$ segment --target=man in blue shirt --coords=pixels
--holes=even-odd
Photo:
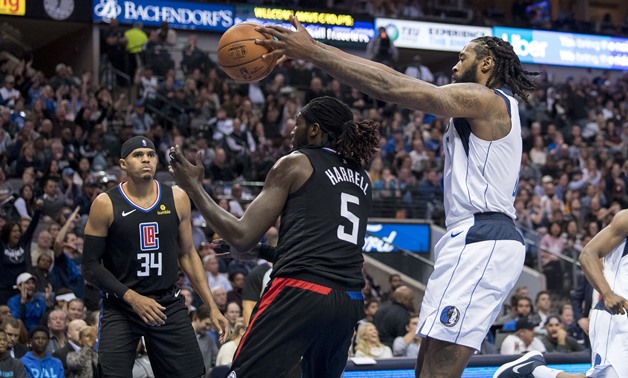
[[[17,278],[15,288],[19,290],[19,293],[15,295],[8,300],[7,304],[11,311],[11,317],[22,320],[28,331],[30,331],[36,326],[40,324],[42,318],[46,311],[46,303],[44,299],[41,295],[36,295],[35,288],[35,278],[29,273],[21,273]]]
[[[30,378],[48,377],[65,378],[64,370],[60,360],[51,356],[46,350],[49,342],[49,332],[47,328],[42,326],[36,326],[30,333],[31,351],[21,358],[21,362],[23,363]]]

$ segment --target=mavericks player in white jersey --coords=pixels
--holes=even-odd
[[[597,234],[584,248],[579,258],[586,276],[593,286],[601,294],[601,299],[590,312],[590,335],[592,347],[592,365],[585,377],[598,378],[621,378],[628,377],[628,312],[628,225],[628,210],[622,210],[615,215],[611,223]],[[586,375],[561,372],[547,367],[542,356],[537,352],[531,352],[517,360],[503,366],[495,373],[494,378],[532,377],[537,378],[582,378]]]
[[[525,99],[534,84],[527,76],[534,73],[525,71],[509,43],[497,37],[480,37],[469,42],[459,54],[459,61],[453,68],[454,84],[437,86],[400,73],[384,65],[354,56],[314,40],[296,18],[290,17],[296,32],[279,26],[260,26],[259,30],[275,37],[255,42],[271,48],[265,59],[280,56],[312,62],[342,82],[370,96],[408,108],[455,119],[446,134],[445,147],[448,161],[445,176],[448,232],[437,245],[435,270],[428,284],[421,311],[420,333],[423,337],[416,367],[416,377],[460,376],[474,351],[478,350],[505,297],[513,286],[523,267],[524,249],[522,238],[514,226],[514,197],[522,149],[517,104],[512,95]]]

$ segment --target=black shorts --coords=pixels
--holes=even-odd
[[[334,290],[328,287],[296,279],[279,277],[274,279],[256,307],[249,326],[240,343],[235,355],[232,370],[238,378],[270,378],[283,377],[301,360],[302,377],[311,378],[323,377],[328,378],[340,377],[346,365],[352,335],[357,321],[363,317],[363,300],[361,291]]]
[[[101,324],[99,331],[99,370],[102,377],[130,377],[136,355],[136,350],[140,337],[144,336],[147,351],[155,377],[199,377],[203,375],[205,370],[202,356],[182,296],[176,297],[172,291],[161,297],[154,299],[167,309],[164,312],[167,317],[165,324],[158,327],[146,325],[129,305],[118,299],[110,297],[102,300]]]

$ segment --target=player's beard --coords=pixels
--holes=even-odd
[[[461,73],[461,75],[457,77],[456,78],[455,73],[452,78],[453,82],[458,83],[476,83],[478,82],[477,78],[477,74],[478,62],[475,62],[468,69]]]

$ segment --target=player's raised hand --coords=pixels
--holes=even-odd
[[[314,49],[316,42],[305,28],[301,25],[296,16],[290,16],[290,23],[295,27],[296,31],[290,30],[280,26],[261,26],[256,29],[257,31],[271,35],[275,39],[260,39],[256,40],[257,44],[267,47],[272,51],[264,55],[262,59],[270,59],[285,57],[293,59],[308,59],[310,54]]]
[[[124,295],[124,300],[131,305],[134,310],[146,324],[153,326],[159,326],[165,324],[166,316],[163,312],[166,308],[161,305],[153,299],[139,294],[132,290],[128,290]]]
[[[194,164],[187,160],[183,154],[179,145],[170,148],[170,158],[169,171],[179,186],[186,191],[188,191],[203,180],[204,174],[204,168],[202,163],[200,154],[196,155]]]
[[[227,319],[225,318],[217,307],[210,310],[212,322],[218,331],[219,331],[221,344],[223,344],[229,339],[230,331],[230,325]]]

